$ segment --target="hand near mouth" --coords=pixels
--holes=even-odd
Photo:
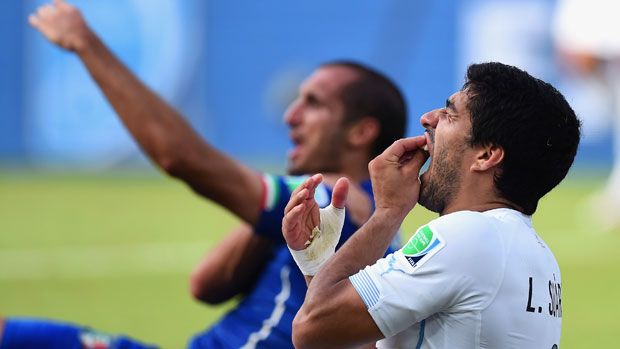
[[[428,157],[428,153],[422,149],[427,143],[427,139],[424,135],[398,140],[373,160],[369,165],[377,213],[386,213],[397,219],[403,219],[410,210],[414,207],[418,200],[420,185],[418,178],[420,170]]]

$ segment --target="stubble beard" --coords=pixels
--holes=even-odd
[[[438,153],[433,160],[433,165],[428,169],[429,174],[427,182],[421,182],[420,194],[418,203],[429,210],[441,214],[452,200],[460,184],[460,177],[458,171],[458,162],[454,159],[448,159],[446,151]]]
[[[342,171],[341,167],[342,159],[345,152],[340,137],[343,137],[343,132],[339,132],[319,142],[320,147],[314,150],[312,155],[301,164],[295,164],[289,160],[287,167],[287,174],[297,176],[304,175],[312,175],[318,173],[337,173]]]

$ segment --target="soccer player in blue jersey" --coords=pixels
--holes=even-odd
[[[77,54],[132,135],[155,164],[170,175],[183,181],[202,196],[221,205],[242,219],[245,223],[229,233],[218,246],[199,263],[191,277],[191,292],[198,299],[213,305],[243,293],[240,303],[209,329],[194,336],[187,345],[191,348],[292,348],[291,323],[305,296],[306,284],[289,253],[281,233],[283,210],[293,189],[303,181],[299,177],[279,176],[257,172],[217,150],[201,138],[178,113],[144,85],[115,57],[89,28],[76,8],[60,0],[44,6],[29,18],[31,24],[57,45]],[[373,206],[367,163],[396,139],[403,137],[406,126],[405,104],[399,91],[388,79],[371,69],[352,62],[334,62],[321,65],[300,87],[299,96],[288,109],[284,118],[290,129],[290,135],[294,146],[288,156],[288,171],[291,176],[319,172],[326,173],[325,184],[316,190],[316,200],[321,206],[328,203],[335,178],[344,175],[351,180],[347,218],[341,242],[345,240],[372,214]],[[79,326],[34,319],[8,318],[0,321],[0,349],[19,348],[147,348],[151,347],[128,338],[104,335]]]

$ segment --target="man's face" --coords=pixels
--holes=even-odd
[[[428,112],[422,116],[420,122],[426,130],[427,143],[431,161],[427,171],[420,177],[421,185],[419,200],[420,204],[430,210],[441,214],[457,193],[460,187],[463,174],[467,169],[464,161],[465,155],[471,148],[468,143],[471,130],[471,121],[467,106],[468,98],[466,92],[461,91],[454,94],[447,100],[446,107]]]
[[[301,85],[298,96],[286,111],[284,119],[291,129],[289,134],[294,146],[288,153],[288,172],[295,175],[322,172],[341,172],[341,160],[346,146],[344,121],[345,107],[342,100],[342,92],[346,85],[354,81],[358,77],[352,69],[341,66],[326,66],[318,69]]]

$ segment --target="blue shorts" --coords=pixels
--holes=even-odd
[[[5,323],[0,349],[38,349],[42,348],[51,349],[157,349],[157,346],[147,345],[121,335],[110,335],[95,331],[87,327],[80,326],[47,320],[23,318],[7,318]]]

